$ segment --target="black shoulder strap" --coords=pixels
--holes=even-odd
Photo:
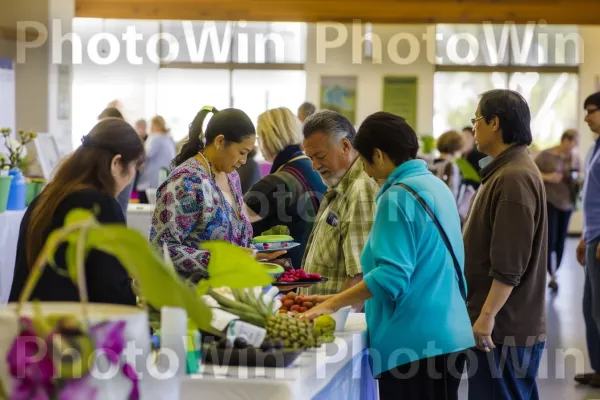
[[[459,288],[462,296],[465,302],[467,301],[466,291],[462,273],[461,270],[460,265],[456,257],[451,244],[445,232],[437,218],[434,213],[431,209],[418,193],[410,187],[402,183],[398,183],[397,185],[402,187],[411,193],[422,206],[428,214],[435,224],[438,229],[441,236],[446,246],[452,257],[457,276],[459,283]]]

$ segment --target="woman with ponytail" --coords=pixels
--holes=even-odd
[[[14,276],[9,301],[17,301],[32,268],[50,233],[63,226],[65,217],[74,209],[86,209],[93,210],[99,223],[125,224],[124,215],[115,197],[129,185],[134,177],[136,168],[145,161],[144,145],[134,128],[120,118],[107,118],[98,123],[82,140],[82,145],[60,164],[54,177],[28,208],[21,223]],[[116,258],[96,250],[91,250],[87,257],[85,266],[89,302],[136,305],[136,297],[131,286],[131,280],[126,271]],[[63,273],[46,267],[31,297],[43,301],[80,301],[78,289],[66,275],[65,246],[61,246],[56,257],[56,265]]]
[[[251,223],[244,212],[241,186],[237,169],[246,162],[248,154],[254,149],[256,138],[255,128],[249,117],[242,111],[232,108],[219,111],[212,107],[203,107],[189,126],[189,136],[173,163],[171,173],[165,182],[161,184],[157,192],[157,202],[150,233],[150,241],[161,250],[166,243],[175,268],[182,278],[190,278],[195,283],[208,276],[209,252],[201,249],[201,242],[212,240],[224,240],[245,248],[250,248],[253,235]],[[202,129],[204,121],[209,113],[214,114],[208,123],[205,134]],[[261,258],[275,258],[286,252],[279,252],[261,256]]]

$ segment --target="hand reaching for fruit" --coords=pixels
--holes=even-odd
[[[335,313],[337,311],[331,306],[329,300],[319,304],[315,306],[309,310],[298,315],[297,316],[298,320],[305,321],[311,321],[321,316],[322,315]]]
[[[305,301],[307,301],[311,302],[316,305],[322,303],[331,298],[335,296],[336,295],[312,295],[308,296],[305,296]]]

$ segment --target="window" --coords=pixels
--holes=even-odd
[[[509,89],[515,90],[522,94],[528,103],[531,111],[531,130],[537,146],[544,148],[557,144],[562,134],[565,130],[578,127],[578,74],[566,73],[556,73],[518,72],[510,75]]]
[[[155,21],[75,18],[73,22],[73,31],[82,39],[83,65],[74,65],[73,90],[73,145],[78,148],[81,139],[97,122],[97,117],[110,101],[119,100],[125,119],[132,124],[143,117],[148,122],[156,113],[164,117],[174,139],[178,142],[187,137],[189,124],[204,105],[211,105],[219,109],[234,107],[244,110],[255,123],[259,114],[270,108],[288,107],[295,113],[299,105],[306,100],[306,76],[305,72],[307,27],[306,23],[225,21]],[[102,33],[104,38],[96,37],[97,58],[109,58],[113,51],[116,59],[106,65],[97,65],[91,61],[86,47],[96,33]],[[66,48],[71,43],[67,40],[62,44]]]
[[[269,109],[279,107],[287,107],[295,114],[298,107],[305,101],[306,89],[306,75],[304,71],[284,71],[238,70],[234,70],[232,78],[232,87],[233,107],[241,109],[245,111],[256,125],[258,116],[263,112]]]
[[[211,63],[244,63],[256,64],[275,63],[304,64],[306,56],[306,24],[302,23],[227,21],[161,21],[161,31],[174,37],[179,45],[179,52],[174,62]],[[162,54],[167,54],[165,49]]]
[[[157,103],[157,113],[165,117],[174,139],[178,141],[184,139],[188,132],[188,126],[198,111],[205,105],[210,105],[220,109],[231,107],[238,108],[246,112],[255,124],[259,115],[270,108],[281,107],[287,107],[295,113],[296,109],[305,100],[306,86],[305,71],[249,70],[235,70],[187,69],[165,68],[159,70],[158,76],[156,97]]]
[[[165,118],[174,140],[179,141],[187,137],[189,124],[204,105],[210,105],[220,109],[228,108],[230,103],[229,95],[230,91],[230,82],[229,71],[223,70],[183,69],[167,68],[158,70],[156,101],[157,113]]]
[[[576,74],[564,73],[557,73],[517,72],[510,75],[503,73],[447,72],[436,72],[434,80],[434,130],[437,136],[450,129],[460,129],[464,126],[470,125],[470,119],[474,117],[479,100],[479,95],[487,90],[508,88],[520,92],[528,103],[531,111],[531,128],[536,145],[542,148],[551,146],[557,142],[564,131],[577,126],[578,110],[578,78]],[[460,96],[452,95],[460,92]]]
[[[438,137],[445,131],[452,129],[460,130],[464,126],[470,125],[470,119],[474,116],[480,94],[490,89],[507,88],[518,91],[528,102],[531,113],[531,127],[535,146],[543,148],[555,145],[565,130],[576,127],[578,118],[578,66],[582,43],[576,26],[509,25],[437,25],[437,47],[438,57],[434,79],[434,136]]]
[[[473,118],[479,101],[478,96],[485,91],[493,89],[506,88],[508,83],[506,74],[500,73],[444,72],[437,72],[434,76],[434,128],[435,136],[438,137],[444,132],[452,129],[459,130],[470,124],[470,119]]]
[[[77,148],[81,143],[81,138],[90,131],[93,126],[98,122],[98,116],[107,105],[117,99],[123,106],[122,112],[125,119],[132,124],[139,118],[151,119],[152,115],[148,113],[148,97],[151,93],[151,87],[145,75],[129,70],[117,72],[113,70],[102,73],[101,69],[88,70],[84,68],[74,68],[72,91],[72,102],[73,106],[72,121],[72,140],[73,148]]]
[[[576,66],[580,61],[582,41],[579,35],[577,26],[567,25],[551,25],[545,26],[536,24],[516,25],[508,23],[500,25],[495,25],[484,23],[479,25],[463,24],[441,24],[436,26],[436,48],[438,57],[437,65],[504,66],[513,65],[528,66]]]

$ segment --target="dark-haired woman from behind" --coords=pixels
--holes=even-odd
[[[248,154],[254,149],[256,138],[255,128],[249,117],[241,110],[229,109],[218,111],[212,107],[205,107],[196,115],[189,128],[189,138],[173,162],[173,169],[166,181],[161,184],[157,192],[157,202],[150,233],[150,241],[160,250],[166,244],[175,269],[183,279],[190,279],[195,283],[208,277],[209,252],[201,249],[201,242],[212,240],[226,241],[250,250],[253,231],[251,224],[243,208],[243,199],[239,175],[236,170],[247,161]],[[214,113],[207,125],[206,132],[201,131],[206,115]],[[275,258],[285,252],[280,252],[261,256],[261,258]]]
[[[145,155],[143,143],[133,128],[121,119],[109,118],[101,121],[82,140],[82,145],[63,161],[52,180],[29,207],[22,221],[19,236],[15,271],[9,301],[17,302],[32,268],[51,231],[62,227],[66,216],[74,209],[97,210],[96,218],[100,223],[125,224],[124,216],[115,197],[132,181],[137,167],[143,162]],[[90,302],[130,305],[136,305],[136,298],[131,285],[131,279],[119,261],[110,255],[93,249],[86,258],[86,284]],[[34,290],[31,297],[43,301],[80,301],[78,289],[70,279],[47,265]],[[63,244],[56,256],[57,267],[66,273],[65,248]]]
[[[322,314],[333,313],[345,306],[366,301],[365,306],[368,338],[374,357],[370,358],[373,375],[379,378],[379,395],[381,400],[403,399],[425,400],[458,399],[458,390],[465,363],[465,351],[475,344],[465,302],[466,292],[463,268],[464,252],[459,216],[450,188],[430,172],[425,161],[416,159],[419,144],[416,134],[403,118],[386,112],[378,112],[366,118],[358,130],[353,145],[358,152],[368,175],[383,184],[378,194],[374,221],[361,257],[364,275],[363,282],[336,295],[328,296],[307,296],[306,300],[321,303],[298,317],[311,320]],[[446,246],[442,231],[449,240]]]

